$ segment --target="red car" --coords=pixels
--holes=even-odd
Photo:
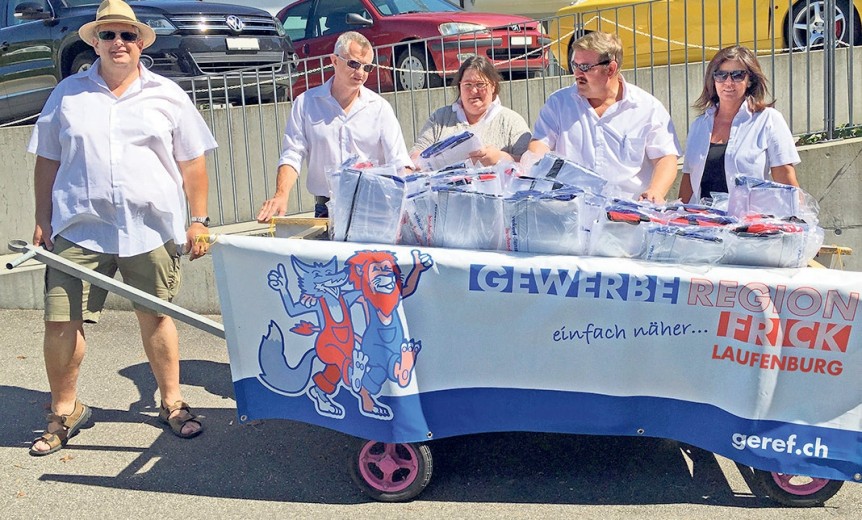
[[[292,39],[299,58],[293,90],[294,95],[320,84],[331,76],[330,58],[337,38],[342,32],[352,30],[364,34],[375,47],[378,67],[371,72],[366,87],[380,91],[403,90],[439,86],[449,82],[463,59],[475,54],[483,54],[493,61],[504,77],[515,78],[540,74],[548,65],[548,39],[539,22],[520,16],[467,12],[445,0],[299,0],[281,10],[276,16]]]

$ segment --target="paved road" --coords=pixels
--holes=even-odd
[[[82,431],[63,452],[44,458],[30,458],[25,447],[42,425],[48,395],[41,357],[41,314],[37,311],[0,311],[0,318],[0,402],[5,403],[0,428],[0,517],[7,520],[55,517],[104,518],[246,518],[266,515],[272,518],[368,518],[386,516],[418,518],[646,518],[657,519],[686,518],[781,519],[858,518],[862,507],[862,486],[848,483],[825,507],[801,510],[781,508],[767,498],[753,495],[738,469],[725,459],[669,441],[656,439],[516,433],[476,435],[433,441],[434,475],[426,492],[409,504],[381,504],[366,499],[351,482],[345,465],[356,446],[352,437],[290,421],[269,421],[253,425],[238,425],[226,349],[223,341],[181,324],[183,386],[187,400],[206,417],[207,432],[195,440],[181,440],[164,431],[156,419],[155,387],[142,350],[133,313],[109,311],[100,324],[87,329],[90,347],[82,372],[79,396],[94,409],[93,426]]]

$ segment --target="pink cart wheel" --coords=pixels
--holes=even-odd
[[[821,504],[836,494],[843,485],[843,481],[763,471],[754,469],[755,476],[763,491],[772,499],[784,505],[795,507],[808,507]]]
[[[375,441],[364,441],[358,451],[357,455],[350,460],[351,476],[363,492],[376,500],[387,502],[407,501],[415,497],[424,490],[430,480],[432,472],[432,459],[430,450],[425,443],[406,444],[402,443],[386,443]]]

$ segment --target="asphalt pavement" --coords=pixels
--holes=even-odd
[[[28,445],[43,426],[49,396],[41,353],[42,324],[40,311],[0,310],[0,401],[6,406],[0,426],[0,517],[6,520],[56,517],[101,518],[300,518],[376,518],[384,515],[413,518],[649,518],[653,519],[726,518],[779,519],[858,518],[862,507],[862,486],[849,482],[825,506],[806,509],[785,508],[751,490],[745,472],[724,458],[665,439],[587,436],[538,433],[497,433],[442,439],[431,442],[434,470],[429,487],[411,503],[383,504],[365,498],[351,480],[346,465],[357,449],[357,440],[343,434],[292,421],[269,421],[239,426],[226,347],[222,340],[180,323],[182,383],[185,398],[194,409],[205,416],[206,433],[192,440],[178,439],[157,421],[156,388],[142,349],[133,312],[107,311],[100,324],[86,327],[89,347],[81,373],[78,396],[94,409],[91,422],[61,452],[40,459],[28,455]]]

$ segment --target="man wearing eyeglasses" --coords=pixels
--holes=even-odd
[[[573,43],[572,65],[575,75],[575,84],[560,90],[551,95],[539,113],[529,150],[534,157],[552,151],[598,173],[608,181],[607,195],[646,200],[658,203],[663,202],[677,175],[677,164],[680,148],[671,118],[662,104],[650,94],[624,80],[620,73],[623,46],[616,35],[593,31]]]
[[[322,85],[302,93],[294,101],[284,134],[274,196],[264,202],[257,217],[259,222],[267,222],[274,216],[284,215],[287,210],[289,195],[298,178],[303,160],[307,163],[306,189],[315,197],[315,217],[328,217],[327,204],[330,192],[325,173],[355,156],[362,162],[370,161],[380,165],[395,165],[399,170],[413,166],[408,154],[399,123],[390,104],[379,95],[363,86],[369,75],[376,72],[373,62],[374,52],[370,42],[360,33],[350,31],[340,35],[330,58],[335,74]]]
[[[119,270],[126,284],[169,301],[177,294],[180,276],[178,248],[186,247],[193,259],[205,254],[205,245],[196,243],[195,236],[206,233],[208,184],[204,154],[217,144],[188,95],[174,82],[150,72],[139,63],[142,50],[156,41],[153,29],[138,20],[129,5],[119,0],[105,0],[98,8],[96,20],[79,28],[80,39],[93,46],[98,57],[90,69],[63,80],[53,91],[37,121],[27,150],[37,155],[34,177],[36,206],[33,242],[66,259],[111,277]],[[33,441],[29,454],[40,457],[62,449],[90,418],[91,410],[77,398],[77,378],[86,347],[83,323],[98,321],[107,292],[49,266],[46,271],[44,356],[51,395],[51,411],[45,433]],[[178,437],[187,438],[201,434],[202,425],[183,400],[179,382],[178,332],[171,318],[134,304],[144,346],[159,389],[161,401],[159,417]],[[187,226],[186,199],[191,213],[191,224]]]

